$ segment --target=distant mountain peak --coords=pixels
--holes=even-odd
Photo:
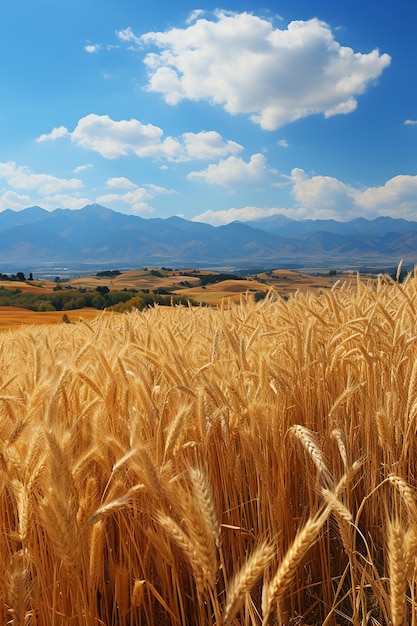
[[[19,212],[8,210],[0,212],[0,264],[15,269],[24,264],[31,267],[35,265],[61,263],[74,267],[84,263],[98,267],[106,264],[132,268],[156,265],[214,267],[231,266],[237,268],[259,267],[342,267],[344,263],[354,267],[366,264],[398,265],[401,258],[408,264],[417,263],[417,222],[381,217],[374,220],[359,218],[344,223],[333,220],[294,220],[280,214],[252,222],[237,221],[217,227],[201,222],[194,222],[175,215],[168,218],[145,218],[114,211],[94,202],[78,210],[59,209],[49,212],[39,206],[29,207]]]

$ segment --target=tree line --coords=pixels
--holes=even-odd
[[[13,306],[39,312],[50,311],[65,311],[86,308],[94,308],[100,310],[106,309],[121,312],[128,311],[134,308],[141,310],[156,305],[169,306],[173,304],[193,305],[197,304],[188,298],[175,295],[164,295],[152,293],[145,293],[137,290],[107,291],[99,288],[94,290],[78,289],[64,289],[47,293],[22,292],[19,288],[9,290],[0,286],[0,306]]]

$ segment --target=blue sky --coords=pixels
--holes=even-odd
[[[362,0],[299,0],[231,1],[109,0],[2,0],[0,7],[0,210],[19,210],[37,204],[48,210],[59,208],[77,209],[94,202],[115,210],[144,217],[181,216],[218,225],[238,219],[244,221],[281,212],[296,219],[315,218],[350,219],[360,215],[371,219],[383,214],[417,220],[417,3],[413,0],[366,2]]]

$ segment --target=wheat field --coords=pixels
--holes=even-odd
[[[257,305],[249,298],[214,308],[158,308],[122,315],[102,315],[93,321],[51,326],[29,326],[0,334],[0,569],[1,624],[48,626],[221,625],[401,625],[417,623],[416,575],[417,525],[416,475],[417,471],[417,279],[411,275],[401,284],[385,277],[373,283],[340,284],[321,294],[299,293],[285,301],[274,293]]]

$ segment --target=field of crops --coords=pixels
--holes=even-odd
[[[93,319],[101,313],[96,309],[89,308],[67,311],[66,312],[58,311],[39,312],[12,306],[0,306],[0,330],[10,329],[24,325],[47,325],[65,322],[75,323],[83,319],[88,321]]]
[[[402,285],[390,279],[342,285],[321,294],[308,291],[283,299],[274,294],[255,305],[252,297],[242,297],[241,304],[225,303],[217,308],[161,307],[124,314],[104,314],[72,324],[29,326],[0,333],[0,521],[1,623],[44,626],[141,626],[365,625],[416,625],[417,523],[417,280],[411,276]]]

